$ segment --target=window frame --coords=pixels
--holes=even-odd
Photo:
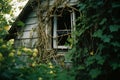
[[[53,41],[52,45],[53,43],[53,48],[56,49],[71,49],[71,47],[69,46],[62,45],[58,45],[58,40],[57,42],[58,37],[57,32],[57,26],[58,22],[57,24],[58,15],[55,13],[54,12],[53,21],[53,40],[51,41]],[[76,14],[74,10],[73,9],[71,13],[70,11],[70,18],[71,22],[70,20],[71,27],[70,25],[71,29],[71,37],[73,37],[72,33],[75,29],[74,25],[75,27]]]

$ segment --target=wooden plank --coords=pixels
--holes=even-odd
[[[37,17],[33,17],[31,18],[27,18],[25,22],[25,24],[31,24],[38,23],[38,18]]]
[[[36,23],[37,24],[32,24],[28,25],[30,24],[25,25],[25,29],[24,27],[23,31],[29,30],[32,30],[36,28],[37,28],[38,24]]]
[[[37,16],[36,11],[32,11],[28,16],[28,18],[38,17]]]

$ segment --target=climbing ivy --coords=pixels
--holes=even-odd
[[[81,13],[79,18],[77,19],[76,32],[75,30],[76,38],[76,39],[73,50],[74,48],[73,56],[72,60],[76,69],[77,74],[76,75],[76,80],[111,80],[115,79],[116,80],[119,78],[120,68],[120,35],[119,37],[120,31],[120,15],[119,17],[120,9],[120,1],[118,0],[80,0],[80,2],[78,6],[79,8],[80,13]]]

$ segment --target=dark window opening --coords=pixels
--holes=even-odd
[[[70,12],[66,11],[68,12],[63,12],[61,16],[59,17],[58,15],[57,22],[57,30],[62,30],[71,29],[71,18],[70,20],[71,16],[70,18]]]
[[[61,46],[66,44],[68,36],[69,34],[70,36],[71,30],[71,15],[69,11],[65,11],[63,12],[62,12],[61,16],[58,16],[57,19],[57,36],[58,36],[57,40],[57,44]]]

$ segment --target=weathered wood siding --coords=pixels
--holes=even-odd
[[[30,11],[32,12],[28,15],[25,16],[28,16],[25,21],[24,23],[25,25],[21,30],[18,36],[15,41],[15,47],[22,46],[29,47],[30,48],[34,48],[38,38],[36,30],[38,25],[38,19],[35,11]]]

